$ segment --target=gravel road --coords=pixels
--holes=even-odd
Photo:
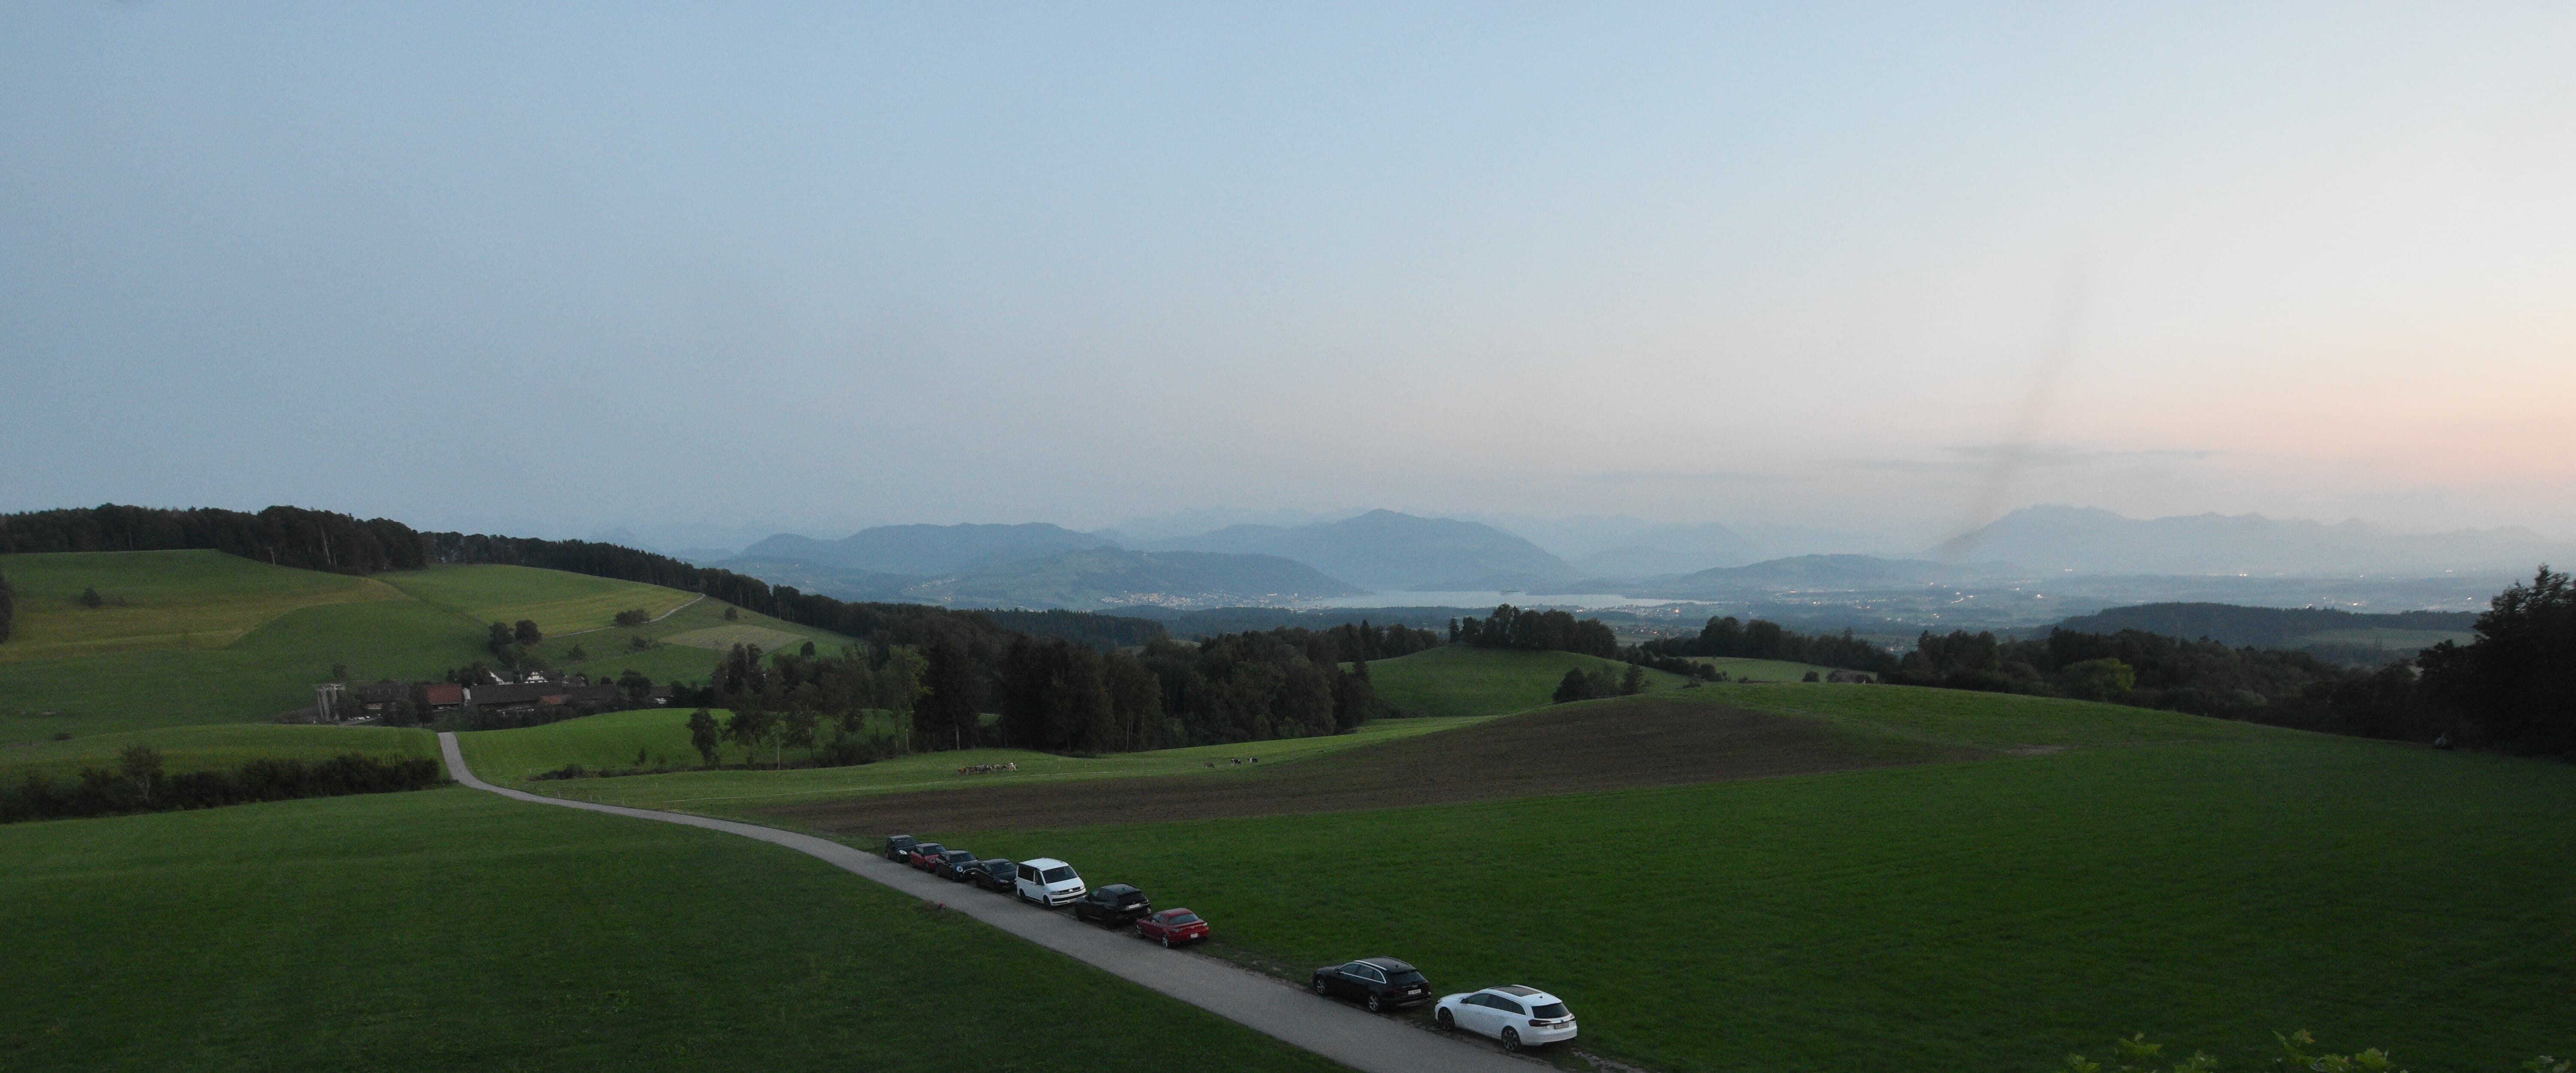
[[[1530,1073],[1548,1066],[1506,1054],[1479,1040],[1442,1035],[1313,995],[1282,982],[1210,958],[1147,943],[1126,932],[1111,932],[1072,920],[1069,910],[1053,912],[941,879],[834,841],[751,824],[698,816],[556,799],[498,787],[480,780],[466,766],[453,733],[441,733],[440,744],[450,776],[467,786],[523,801],[699,827],[772,843],[813,856],[857,875],[976,918],[1001,930],[1366,1073]]]

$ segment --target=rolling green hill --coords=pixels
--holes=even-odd
[[[730,801],[823,800],[837,797],[972,785],[1233,771],[1232,758],[1260,756],[1263,767],[1472,724],[1476,718],[1380,720],[1349,734],[1087,757],[1063,756],[1017,749],[980,749],[911,755],[862,766],[765,771],[740,769],[524,784],[520,787],[552,795],[613,804],[695,811]],[[685,729],[686,710],[658,709],[606,714],[525,729],[460,733],[459,748],[479,776],[494,781],[516,780],[576,763],[595,769],[632,765],[638,750],[691,765],[697,762]],[[1021,770],[1004,775],[958,776],[963,765],[1017,763]],[[722,753],[727,763],[741,763],[743,750],[729,743]]]
[[[980,1054],[1044,1055],[1038,1069],[1327,1070],[1337,1067],[1249,1030],[792,852],[715,832],[517,803],[460,787],[131,817],[18,824],[0,828],[0,967],[0,1068],[34,1070],[956,1070],[960,1040]]]
[[[0,569],[16,590],[14,638],[0,646],[0,663],[154,650],[222,648],[267,622],[301,609],[345,602],[400,599],[400,592],[365,578],[273,567],[213,551],[163,551],[157,552],[0,555]],[[103,603],[85,607],[80,598],[85,589],[95,589]]]
[[[1567,669],[1607,668],[1616,676],[1628,665],[1600,658],[1561,652],[1533,652],[1448,645],[1392,659],[1370,661],[1369,670],[1378,696],[1403,708],[1439,716],[1494,715],[1549,704]],[[1677,675],[1649,671],[1648,693],[1679,689],[1685,681]]]
[[[485,647],[488,622],[531,618],[551,635],[535,651],[551,664],[611,677],[631,668],[658,681],[704,678],[735,631],[759,630],[836,647],[847,639],[747,612],[726,621],[724,605],[675,590],[554,571],[502,566],[443,566],[363,578],[273,566],[213,551],[23,554],[0,556],[0,569],[19,591],[19,636],[0,646],[0,746],[46,739],[199,724],[260,722],[311,702],[313,684],[333,680],[333,665],[346,665],[349,681],[431,677],[491,657]],[[637,629],[612,626],[615,613],[633,608],[661,614],[670,616]],[[666,643],[638,650],[633,643],[695,633],[713,647]],[[103,606],[82,607],[77,595],[94,586]]]

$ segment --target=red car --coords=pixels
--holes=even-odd
[[[1167,948],[1177,944],[1206,939],[1210,933],[1210,925],[1188,908],[1175,908],[1154,913],[1136,921],[1136,931],[1141,938],[1158,939]]]
[[[927,871],[933,868],[941,858],[946,848],[936,843],[921,843],[910,849],[905,858],[905,863],[915,868]]]

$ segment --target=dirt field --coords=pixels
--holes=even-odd
[[[1701,703],[1649,701],[1553,709],[1335,755],[1329,758],[1214,778],[1179,776],[981,787],[874,796],[761,810],[825,831],[863,836],[914,829],[947,833],[1146,822],[1188,818],[1338,811],[1722,781],[1975,758],[1974,750],[1850,737],[1821,723]],[[1240,747],[1245,757],[1259,756],[1259,742]]]

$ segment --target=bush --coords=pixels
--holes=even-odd
[[[613,619],[615,626],[630,627],[642,625],[650,621],[650,617],[646,611],[639,609],[631,609],[617,612]]]
[[[0,790],[0,823],[189,809],[282,800],[423,789],[445,781],[438,761],[423,757],[382,759],[351,752],[310,765],[299,759],[253,759],[230,771],[216,770],[161,776],[159,753],[138,745],[121,757],[120,771],[82,768],[76,783],[61,783],[40,774],[29,773],[16,785]]]

